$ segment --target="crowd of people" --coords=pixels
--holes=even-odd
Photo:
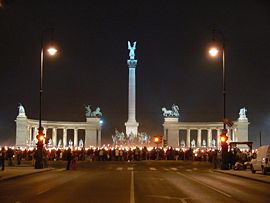
[[[219,168],[221,163],[222,158],[221,151],[216,149],[203,149],[181,148],[174,148],[170,147],[164,148],[153,147],[149,148],[145,147],[125,147],[102,147],[100,148],[78,148],[74,149],[68,148],[53,148],[47,149],[43,148],[43,159],[45,168],[48,164],[48,161],[53,161],[64,160],[72,162],[72,160],[81,161],[130,161],[153,160],[183,160],[204,161],[208,161],[214,164],[214,168]],[[15,148],[7,147],[9,148],[2,147],[0,153],[0,165],[2,166],[2,170],[4,170],[5,160],[7,161],[7,165],[9,166],[16,165],[14,164],[20,165],[22,160],[35,161],[36,157],[36,149],[27,149]],[[233,168],[236,162],[240,163],[244,163],[250,161],[253,155],[252,153],[247,151],[243,152],[236,148],[227,153],[227,159],[230,168]]]

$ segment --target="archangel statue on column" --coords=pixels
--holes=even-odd
[[[133,45],[132,47],[130,41],[128,41],[128,49],[130,50],[129,54],[130,60],[134,60],[135,58],[135,54],[136,44],[136,40],[133,44]]]

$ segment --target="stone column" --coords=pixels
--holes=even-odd
[[[29,136],[28,127],[28,123],[27,118],[24,112],[19,112],[19,114],[16,119],[16,145],[19,146],[27,146],[27,140]]]
[[[201,147],[201,129],[198,129],[197,132],[197,147]]]
[[[228,142],[231,142],[231,138],[232,140],[231,136],[231,132],[230,128],[227,128],[227,129]]]
[[[237,142],[235,134],[235,128],[233,128],[232,133],[232,142]]]
[[[54,128],[52,130],[52,136],[53,146],[56,147],[57,147],[57,130],[58,129]]]
[[[219,149],[221,145],[220,144],[220,138],[221,130],[219,129],[217,129],[217,140],[216,145]]]
[[[212,147],[212,129],[208,129],[207,143],[208,148],[209,147]]]
[[[67,130],[65,127],[63,130],[63,147],[66,147],[67,145]]]
[[[125,124],[126,128],[126,134],[128,135],[131,133],[137,135],[138,131],[138,128],[139,124],[136,120],[136,70],[137,60],[131,59],[127,61],[129,69],[129,88],[128,107],[128,120]]]
[[[47,128],[43,127],[44,128],[43,132],[46,137],[47,135]]]
[[[76,127],[74,130],[74,147],[77,147],[78,145],[78,130]]]
[[[98,129],[98,146],[101,146],[101,131],[102,130]]]
[[[37,138],[36,137],[38,134],[38,127],[34,127],[34,135],[33,135],[35,142],[37,142]]]
[[[29,136],[29,145],[33,144],[32,143],[32,126],[29,126],[28,130]]]
[[[190,147],[190,129],[187,129],[187,133],[186,142],[186,146],[189,147]]]

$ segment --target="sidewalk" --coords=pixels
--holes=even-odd
[[[4,171],[0,170],[0,181],[7,180],[19,177],[30,175],[32,174],[44,172],[54,170],[54,168],[35,169],[34,168],[33,166],[32,166],[16,166],[12,167],[5,167],[5,169]]]
[[[261,172],[257,171],[256,174],[252,174],[250,170],[248,169],[246,170],[214,170],[214,172],[216,172],[231,175],[240,177],[244,178],[261,182],[270,184],[270,176],[269,174],[265,175],[264,176]]]

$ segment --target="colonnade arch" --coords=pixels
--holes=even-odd
[[[179,122],[179,118],[171,118],[167,117],[169,118],[165,118],[163,126],[164,128],[164,140],[167,140],[167,145],[174,147],[195,147],[220,148],[220,135],[222,131],[223,127],[223,122]],[[248,141],[248,127],[249,123],[247,119],[243,119],[239,118],[238,120],[233,122],[234,124],[233,126],[228,128],[228,133],[229,141]]]
[[[51,147],[60,147],[75,146],[73,147],[84,146],[86,147],[91,146],[101,146],[101,125],[100,118],[96,117],[92,117],[90,118],[86,118],[86,122],[77,122],[55,121],[42,121],[42,127],[44,128],[44,132],[48,139],[50,139],[50,143]],[[16,124],[16,146],[35,146],[37,141],[36,136],[38,133],[39,120],[28,119],[25,114],[19,114],[15,120]]]

